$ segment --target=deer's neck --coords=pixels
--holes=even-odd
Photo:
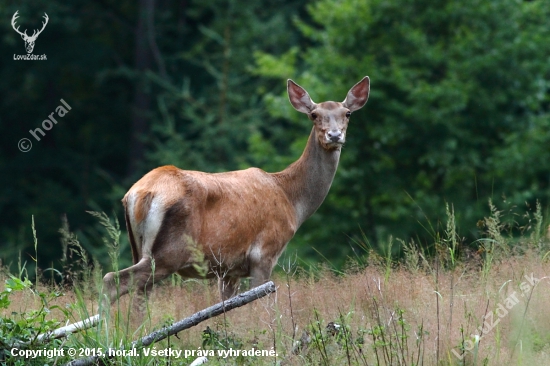
[[[279,183],[289,198],[295,209],[297,222],[297,228],[319,208],[327,195],[335,175],[340,157],[340,148],[327,151],[320,145],[315,135],[313,128],[305,149],[301,157],[287,168],[281,172],[275,174]]]

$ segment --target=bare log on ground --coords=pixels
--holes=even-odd
[[[70,334],[75,332],[80,331],[94,327],[99,323],[99,314],[97,314],[84,320],[57,329],[53,331],[38,335],[37,341],[42,342],[47,342],[52,339],[56,339],[66,337]]]
[[[224,301],[200,311],[190,316],[171,325],[151,333],[132,343],[130,349],[147,347],[151,344],[164,339],[181,331],[192,327],[208,319],[219,315],[236,308],[242,306],[276,291],[275,284],[271,281]],[[110,358],[109,355],[114,354],[117,349],[109,349],[105,351],[105,356],[101,357],[96,356],[78,359],[65,364],[65,366],[86,366],[98,363],[103,358]]]
[[[86,319],[45,333],[39,334],[33,342],[36,344],[41,343],[46,343],[53,339],[56,339],[66,337],[70,334],[75,332],[80,331],[91,328],[97,325],[100,319],[98,314],[93,316]],[[11,344],[11,347],[20,348],[24,348],[29,345],[30,342],[22,342],[16,341]]]

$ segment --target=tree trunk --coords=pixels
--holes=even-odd
[[[138,21],[135,33],[135,68],[138,75],[135,86],[134,95],[134,104],[132,112],[132,118],[130,135],[129,160],[127,174],[129,177],[135,174],[139,163],[143,158],[145,150],[145,145],[142,140],[148,130],[148,116],[151,106],[151,96],[145,92],[145,79],[142,77],[144,72],[151,69],[153,58],[151,52],[147,26],[149,14],[153,13],[155,8],[155,0],[139,0],[138,7]]]

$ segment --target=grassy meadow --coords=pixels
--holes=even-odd
[[[288,257],[282,259],[273,279],[278,288],[276,293],[202,323],[138,352],[139,356],[120,356],[103,360],[107,365],[188,365],[197,358],[199,350],[207,355],[208,365],[547,365],[550,359],[549,265],[550,233],[539,206],[535,213],[518,216],[513,220],[505,220],[502,212],[490,204],[491,214],[477,224],[485,235],[467,248],[458,233],[452,208],[447,208],[447,221],[440,232],[434,231],[433,251],[426,250],[413,241],[407,243],[389,238],[385,253],[400,245],[402,252],[398,259],[372,250],[364,243],[364,255],[351,260],[345,270],[339,271],[322,264],[317,268],[305,270]],[[149,299],[144,322],[139,322],[131,311],[131,296],[125,296],[111,308],[106,322],[94,328],[44,344],[36,343],[36,335],[97,313],[102,274],[99,266],[93,267],[74,235],[64,231],[65,253],[72,252],[77,260],[62,271],[46,270],[39,276],[44,282],[31,283],[23,265],[16,276],[3,270],[1,284],[0,362],[9,365],[61,365],[77,358],[112,348],[122,349],[141,336],[188,316],[220,301],[216,283],[205,280],[183,280],[176,276],[157,284]],[[64,350],[64,355],[29,359],[11,354],[13,347],[23,350]],[[116,263],[117,239],[120,232],[103,214],[103,222],[107,228],[106,242],[112,246],[112,256]],[[49,275],[56,276],[73,276],[71,284],[57,285],[48,282]],[[269,351],[276,357],[236,353],[251,349]],[[183,351],[181,355],[158,355],[166,349]],[[75,358],[67,355],[70,348],[77,350]]]

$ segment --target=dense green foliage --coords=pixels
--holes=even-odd
[[[314,45],[294,59],[293,50],[277,60],[265,55],[259,55],[260,74],[284,78],[289,68],[299,75],[298,80],[315,91],[314,98],[321,100],[345,95],[346,88],[366,73],[372,78],[372,93],[366,109],[353,116],[341,166],[328,201],[303,231],[315,243],[331,238],[327,250],[337,255],[348,250],[338,238],[343,233],[357,233],[360,224],[367,236],[377,242],[384,240],[391,234],[406,238],[412,235],[426,236],[418,222],[427,226],[425,214],[435,225],[447,202],[454,204],[460,222],[469,228],[487,212],[487,198],[499,199],[503,195],[517,205],[539,199],[547,203],[550,196],[549,163],[541,161],[547,155],[550,138],[544,131],[550,124],[548,88],[550,46],[537,42],[549,37],[549,28],[545,21],[549,8],[541,2],[525,3],[514,1],[338,1],[327,0],[314,3],[308,8],[314,24],[298,23],[302,32]],[[277,108],[282,110],[285,96],[274,97]],[[273,65],[280,65],[280,72],[274,74]]]
[[[353,115],[336,180],[324,205],[300,230],[288,249],[306,260],[318,258],[318,252],[341,265],[357,240],[368,239],[375,247],[388,240],[389,234],[408,240],[415,237],[423,245],[431,245],[429,225],[437,226],[448,202],[454,206],[458,222],[469,229],[488,213],[487,199],[498,201],[504,196],[509,206],[550,202],[550,160],[548,156],[550,120],[550,8],[546,1],[494,0],[437,1],[417,0],[332,0],[249,2],[240,0],[139,2],[86,1],[0,4],[1,24],[0,109],[0,244],[3,262],[27,261],[34,257],[30,215],[35,217],[43,267],[60,258],[59,228],[64,214],[86,249],[105,265],[108,251],[98,239],[99,225],[85,210],[111,211],[122,219],[120,200],[131,184],[147,171],[161,164],[211,172],[258,166],[268,171],[280,170],[300,156],[311,126],[306,118],[292,109],[285,96],[285,79],[292,78],[307,89],[315,101],[343,99],[348,89],[365,74],[371,77],[371,95],[366,107]],[[47,61],[15,61],[12,54],[25,54],[22,39],[14,32],[9,21],[17,9],[22,30],[38,28],[44,12],[50,17],[49,25],[37,39],[34,54],[47,54]],[[62,98],[73,108],[38,142],[30,134],[59,104]],[[19,152],[17,142],[24,137],[33,141],[31,152]],[[131,260],[127,245],[122,243],[121,265]]]

